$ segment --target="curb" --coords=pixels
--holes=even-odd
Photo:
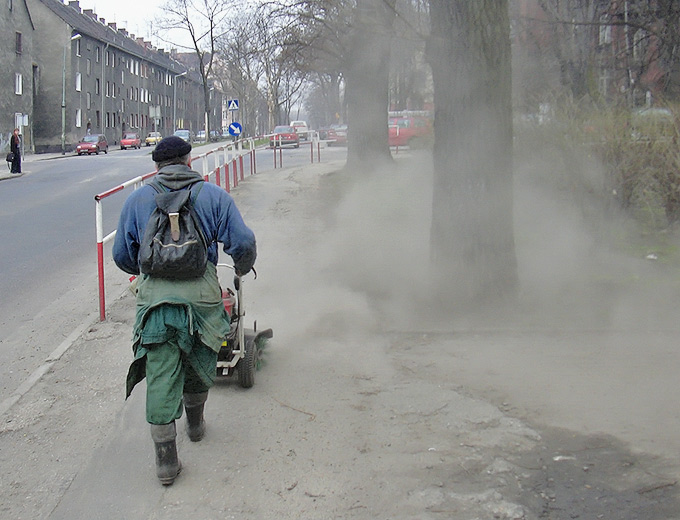
[[[4,180],[22,177],[23,175],[23,171],[22,173],[16,174],[8,173],[4,173],[0,174],[0,180]]]
[[[98,318],[98,313],[95,312],[88,315],[82,323],[74,329],[71,333],[47,358],[44,363],[40,366],[7,398],[0,403],[0,415],[4,414],[39,381],[84,332],[86,328],[90,327]]]

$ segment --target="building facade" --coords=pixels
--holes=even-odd
[[[26,0],[7,0],[2,3],[0,19],[0,37],[4,43],[0,48],[0,63],[4,65],[5,72],[0,75],[0,150],[4,150],[8,145],[8,139],[15,127],[19,126],[25,150],[31,150],[33,145],[31,134],[36,79],[39,74],[38,67],[33,58],[33,41],[35,29]]]
[[[649,104],[656,99],[679,97],[680,93],[677,83],[680,71],[672,56],[673,49],[677,54],[677,44],[680,40],[680,30],[678,24],[679,7],[670,2],[661,3],[656,0],[610,0],[559,2],[541,2],[537,0],[514,0],[511,4],[513,8],[513,23],[515,72],[525,72],[518,90],[534,91],[539,94],[567,86],[577,100],[587,95],[613,102],[624,101],[631,105]]]
[[[88,133],[104,133],[111,144],[117,144],[124,132],[135,131],[143,137],[150,131],[160,131],[164,136],[172,134],[176,128],[199,129],[203,127],[203,110],[200,102],[202,89],[200,76],[189,70],[164,50],[152,48],[151,44],[100,18],[91,10],[81,10],[78,0],[65,4],[59,0],[26,0],[35,28],[33,47],[39,73],[35,98],[34,138],[36,152],[71,150],[81,137]]]

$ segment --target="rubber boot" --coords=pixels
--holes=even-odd
[[[161,483],[165,486],[171,485],[181,470],[181,463],[178,457],[176,445],[176,427],[174,421],[170,423],[162,425],[151,425],[151,436],[155,445],[155,455],[157,476]]]
[[[190,440],[193,442],[198,442],[204,437],[206,428],[204,417],[204,406],[208,396],[208,392],[191,394],[184,393],[184,403],[187,421],[186,430]]]

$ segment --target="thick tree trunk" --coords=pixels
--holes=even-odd
[[[378,162],[391,160],[388,141],[388,129],[387,120],[389,76],[390,32],[394,15],[393,5],[395,0],[362,0],[359,4],[355,21],[355,29],[352,47],[349,58],[349,65],[346,75],[346,89],[345,93],[348,110],[348,154],[347,165],[350,170],[370,166]]]
[[[511,59],[507,0],[478,0],[472,1],[430,0],[432,36],[428,44],[428,56],[433,70],[435,114],[434,178],[431,250],[435,287],[447,300],[465,304],[486,302],[513,293],[517,283],[517,269],[514,245],[512,199],[512,146]]]

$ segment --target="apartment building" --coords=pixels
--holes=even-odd
[[[513,8],[513,28],[516,62],[515,72],[524,71],[519,88],[539,94],[561,87],[569,89],[576,99],[587,95],[600,97],[613,102],[625,101],[632,105],[651,103],[655,99],[680,96],[680,89],[677,84],[680,72],[669,54],[680,42],[680,32],[677,28],[679,8],[671,3],[661,3],[655,0],[602,0],[591,2],[576,0],[565,2],[541,2],[537,0],[515,0],[510,4]]]
[[[31,136],[35,81],[38,71],[38,67],[33,58],[33,42],[35,27],[26,0],[5,0],[0,8],[0,38],[4,43],[0,48],[0,63],[4,65],[2,74],[0,74],[0,150],[5,150],[9,137],[15,127],[20,127],[25,150],[31,150],[33,142]]]
[[[37,152],[56,151],[64,147],[69,151],[85,133],[104,133],[111,144],[116,144],[125,131],[137,131],[143,136],[153,130],[169,136],[176,128],[186,128],[195,131],[203,126],[202,87],[200,76],[187,68],[162,49],[156,49],[151,44],[100,18],[91,10],[82,10],[77,0],[65,4],[60,0],[26,0],[35,27],[33,49],[39,72],[35,90],[33,133]]]

